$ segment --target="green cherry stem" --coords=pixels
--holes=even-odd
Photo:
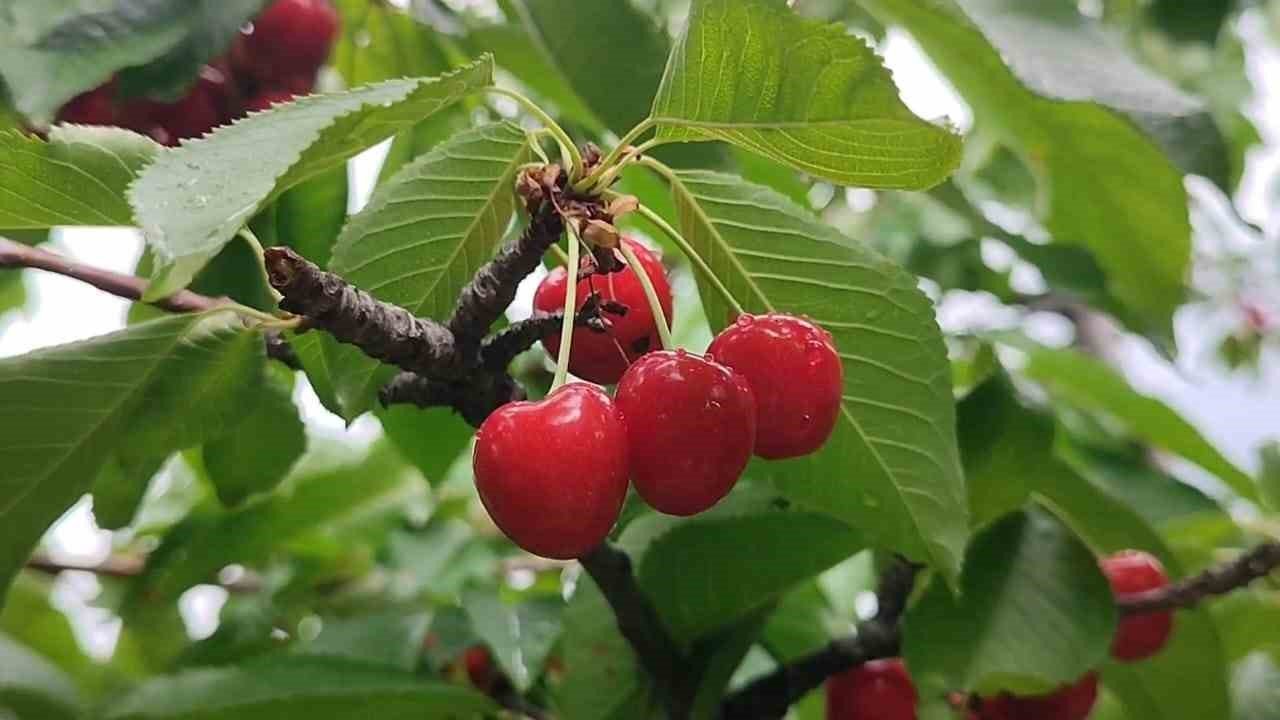
[[[576,315],[576,298],[580,240],[571,219],[564,224],[571,237],[568,246],[568,255],[566,297],[558,353],[556,370],[550,390],[554,391],[567,382],[573,332],[575,328],[573,319]]]
[[[238,232],[238,235],[247,242],[255,254],[257,260],[267,287],[274,302],[278,305],[283,299],[283,295],[277,291],[271,283],[269,274],[266,268],[264,248],[260,241],[250,228],[246,227],[241,228]]]
[[[654,318],[662,345],[664,350],[675,350],[675,345],[667,319],[663,310],[660,299],[644,266],[626,242],[622,240],[618,247],[631,269],[638,279],[645,295]]]
[[[567,154],[570,166],[570,178],[576,178],[581,177],[584,170],[584,162],[579,150],[574,142],[558,123],[530,99],[517,92],[503,88],[495,87],[485,89],[489,92],[505,96],[514,100],[533,116],[537,118],[556,139],[561,146],[562,153]]]
[[[631,143],[650,129],[656,124],[653,118],[648,118],[635,126],[624,136],[620,140],[592,173],[574,185],[574,189],[580,191],[586,191],[599,185],[602,176],[611,170],[617,165]]]

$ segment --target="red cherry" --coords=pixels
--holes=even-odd
[[[641,497],[658,511],[674,515],[692,515],[712,507],[734,487],[750,458],[755,438],[755,404],[745,379],[730,369],[716,363],[680,350],[649,353],[635,362],[624,374],[616,390],[616,404],[626,423],[632,481]]]
[[[114,99],[115,91],[114,80],[74,97],[61,108],[57,115],[57,121],[89,125],[113,125],[116,120],[116,111]]]
[[[253,77],[266,84],[283,77],[314,74],[323,65],[338,34],[339,15],[327,0],[276,0],[254,20],[251,33],[244,37],[243,50],[248,56],[248,68]]]
[[[262,111],[270,109],[273,105],[290,102],[296,97],[292,93],[285,91],[264,91],[248,100],[246,104],[246,109],[250,111]]]
[[[604,275],[593,275],[577,284],[577,306],[579,310],[593,291],[598,293],[602,300],[618,302],[628,307],[625,315],[604,313],[604,318],[612,324],[605,334],[586,328],[578,328],[574,330],[570,370],[574,375],[598,384],[612,384],[618,382],[629,364],[645,353],[661,348],[661,344],[654,318],[635,270],[628,267],[622,271]],[[655,287],[668,322],[672,317],[672,294],[669,282],[659,257],[640,243],[629,238],[622,239],[635,254]],[[540,313],[550,313],[563,310],[567,285],[567,271],[562,267],[553,270],[542,282],[535,293],[534,310]],[[549,334],[542,339],[543,345],[554,359],[558,353],[559,333]]]
[[[565,385],[540,402],[511,402],[489,415],[477,433],[473,462],[476,484],[481,500],[498,527],[519,546],[532,553],[548,558],[563,559],[577,558],[604,540],[619,516],[627,488],[628,457],[625,425],[612,400],[598,387],[583,383]]]
[[[1129,662],[1145,659],[1158,653],[1167,643],[1172,631],[1173,621],[1172,610],[1123,616],[1120,620],[1112,643],[1111,654],[1117,660]],[[1108,578],[1114,595],[1118,599],[1168,586],[1169,579],[1159,560],[1150,554],[1134,550],[1126,550],[1107,557],[1100,562],[1101,569]]]
[[[495,678],[492,658],[487,648],[481,645],[474,645],[469,647],[464,651],[463,662],[468,677],[472,685],[481,690],[486,692],[493,686]]]
[[[844,673],[830,677],[826,684],[826,720],[912,720],[916,719],[917,692],[901,658],[869,661]]]
[[[1085,720],[1091,711],[1097,699],[1098,680],[1097,673],[1089,672],[1078,682],[1045,695],[1031,696],[1014,696],[1007,693],[983,700],[977,714],[978,720]]]
[[[744,314],[715,338],[708,349],[708,356],[746,376],[755,395],[758,415],[756,454],[767,459],[791,458],[808,454],[820,448],[831,434],[839,413],[843,384],[843,371],[840,359],[829,333],[808,320],[783,314],[753,316]]]
[[[164,103],[147,99],[135,99],[124,104],[119,112],[122,126],[149,135],[158,142],[167,145],[176,145],[178,140],[200,137],[219,125],[226,116],[231,100],[231,94],[226,77],[222,72],[208,65],[201,70],[198,80],[183,98],[173,103]]]

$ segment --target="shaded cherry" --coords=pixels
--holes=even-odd
[[[871,661],[829,678],[826,683],[826,720],[916,720],[917,692],[901,658],[893,658]]]
[[[1120,618],[1112,643],[1111,655],[1118,660],[1129,662],[1141,660],[1155,655],[1166,645],[1172,632],[1173,622],[1172,610],[1147,613],[1126,615]],[[1169,579],[1160,561],[1149,553],[1133,550],[1125,550],[1104,558],[1100,562],[1101,569],[1108,579],[1115,597],[1119,599],[1168,586]]]
[[[463,652],[463,664],[469,680],[472,685],[483,692],[489,692],[495,684],[496,675],[492,657],[488,649],[482,645],[472,645]]]
[[[594,290],[605,301],[616,301],[628,307],[625,316],[605,312],[604,317],[611,325],[603,334],[587,328],[575,328],[569,369],[574,375],[598,384],[617,383],[631,362],[645,353],[662,348],[654,318],[635,270],[628,267],[620,271],[604,275],[592,275],[577,284],[576,308],[580,309]],[[672,318],[672,293],[668,278],[659,257],[639,242],[624,237],[622,241],[635,253],[654,286],[668,321]],[[551,313],[563,310],[567,288],[567,270],[562,267],[552,270],[539,286],[534,296],[534,310],[539,313]],[[543,345],[554,359],[558,355],[559,333],[551,333],[542,338]]]
[[[750,388],[744,378],[723,365],[679,350],[653,352],[640,358],[628,368],[618,384],[615,402],[626,424],[632,483],[642,498],[657,510],[674,515],[691,515],[710,508],[734,487],[750,458],[755,438],[755,407]]]
[[[1085,720],[1096,702],[1098,689],[1098,678],[1096,673],[1090,672],[1077,682],[1045,695],[1029,696],[1016,696],[1007,693],[983,700],[976,714],[977,720]]]
[[[56,120],[62,122],[89,125],[113,125],[116,121],[115,90],[114,80],[76,96],[66,103],[59,111]]]
[[[755,395],[758,413],[756,454],[769,460],[807,455],[820,448],[831,434],[839,413],[843,384],[842,364],[829,332],[807,320],[784,314],[750,315],[744,314],[715,338],[708,349],[708,355],[746,377]]]
[[[120,122],[122,126],[150,136],[158,142],[168,145],[175,145],[179,140],[200,137],[219,125],[228,117],[231,95],[226,76],[220,71],[207,65],[201,71],[197,80],[185,96],[173,103],[166,103],[143,98],[127,101],[120,107]]]
[[[472,465],[480,498],[496,525],[516,544],[533,554],[563,560],[579,557],[603,541],[619,516],[627,489],[628,457],[625,424],[611,399],[597,386],[575,382],[560,388],[540,402],[514,402],[500,407],[486,419],[477,433]]]
[[[292,93],[287,91],[277,91],[264,91],[250,98],[246,103],[246,109],[250,111],[263,111],[268,109],[277,104],[292,102],[296,96]]]
[[[276,0],[252,22],[252,32],[244,35],[242,43],[233,56],[239,65],[260,82],[269,85],[282,78],[308,75],[313,76],[325,62],[338,33],[340,19],[337,12],[327,0]]]

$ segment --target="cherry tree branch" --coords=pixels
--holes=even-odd
[[[871,660],[895,656],[899,653],[900,637],[899,623],[914,585],[919,567],[899,558],[882,573],[877,596],[879,607],[875,617],[860,624],[855,635],[834,640],[821,649],[785,665],[726,697],[721,706],[720,720],[771,720],[783,717],[790,706],[821,685],[829,677]]]
[[[143,278],[94,267],[41,248],[28,246],[0,237],[0,269],[35,269],[53,273],[81,281],[115,296],[134,301],[140,301],[148,283]],[[181,290],[167,297],[147,304],[166,311],[176,313],[193,313],[204,312],[231,305],[232,301],[225,297],[210,297],[187,290]],[[297,369],[300,365],[292,349],[277,332],[267,332],[266,337],[267,355]]]
[[[81,281],[116,296],[140,302],[147,283],[142,278],[93,267],[40,248],[28,246],[0,237],[0,268],[26,268],[37,269],[61,275]],[[150,304],[163,310],[178,313],[205,312],[230,303],[228,298],[214,298],[183,290]]]
[[[1200,573],[1159,589],[1125,597],[1116,603],[1123,614],[1135,614],[1194,607],[1207,598],[1230,593],[1270,574],[1280,567],[1280,542],[1271,541],[1259,544],[1232,561],[1207,569]]]

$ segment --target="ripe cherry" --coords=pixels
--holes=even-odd
[[[113,125],[116,119],[115,96],[115,85],[112,81],[72,98],[58,111],[57,120],[61,122],[89,125]]]
[[[750,458],[755,439],[756,412],[752,392],[745,379],[727,367],[680,350],[652,352],[637,360],[623,375],[616,390],[616,404],[626,423],[632,481],[641,497],[658,511],[674,515],[691,515],[710,508],[733,488]]]
[[[1129,662],[1145,659],[1158,653],[1167,643],[1172,631],[1173,621],[1172,611],[1125,615],[1120,620],[1112,643],[1111,654],[1117,660]],[[1099,565],[1109,581],[1113,592],[1117,599],[1167,586],[1169,579],[1159,560],[1150,554],[1133,549],[1114,554],[1103,559]]]
[[[611,323],[606,333],[599,333],[587,328],[575,328],[569,369],[574,375],[598,384],[612,384],[618,382],[629,364],[645,353],[661,348],[661,344],[654,318],[634,268],[628,267],[620,271],[604,275],[592,275],[577,284],[576,308],[580,309],[594,290],[605,301],[615,301],[628,307],[625,315],[605,313],[604,317]],[[634,252],[648,275],[659,297],[663,311],[670,322],[672,315],[672,292],[667,276],[658,256],[638,242],[624,237],[622,241]],[[535,293],[534,306],[536,313],[550,313],[563,310],[567,285],[567,271],[562,267],[554,269],[542,282]],[[542,339],[543,345],[554,359],[558,354],[559,333],[549,334]]]
[[[273,105],[290,102],[295,98],[294,94],[286,91],[264,91],[246,101],[246,109],[250,111],[262,111],[270,109]]]
[[[472,645],[465,650],[463,656],[463,662],[468,678],[473,686],[484,692],[491,690],[495,683],[496,678],[492,657],[487,648],[482,645]]]
[[[1098,685],[1097,673],[1090,672],[1077,682],[1045,695],[1031,696],[1016,696],[1005,693],[982,701],[976,715],[977,720],[1085,720],[1091,711],[1097,699]]]
[[[562,387],[540,402],[513,402],[498,409],[485,420],[477,434],[472,466],[481,500],[496,524],[514,543],[534,554],[555,559],[575,559],[603,541],[618,518],[627,490],[628,457],[625,426],[615,405],[599,387],[576,382]]]
[[[843,368],[829,332],[807,320],[783,314],[755,316],[744,314],[715,338],[708,349],[708,355],[744,375],[754,391],[758,413],[756,454],[767,459],[791,458],[812,453],[823,445],[832,432],[839,412],[843,385]]]
[[[830,677],[826,684],[826,720],[916,720],[917,692],[901,658],[870,661],[843,673]]]
[[[230,93],[226,77],[222,72],[207,65],[201,72],[196,82],[184,97],[173,103],[165,103],[146,99],[136,99],[125,103],[120,112],[122,125],[139,132],[149,135],[158,142],[169,145],[176,144],[177,140],[200,137],[220,124],[226,116],[230,102]]]
[[[278,78],[314,74],[325,62],[338,32],[340,16],[327,0],[276,0],[254,20],[252,32],[244,37],[242,48],[247,57],[247,70],[261,82],[268,85]]]

